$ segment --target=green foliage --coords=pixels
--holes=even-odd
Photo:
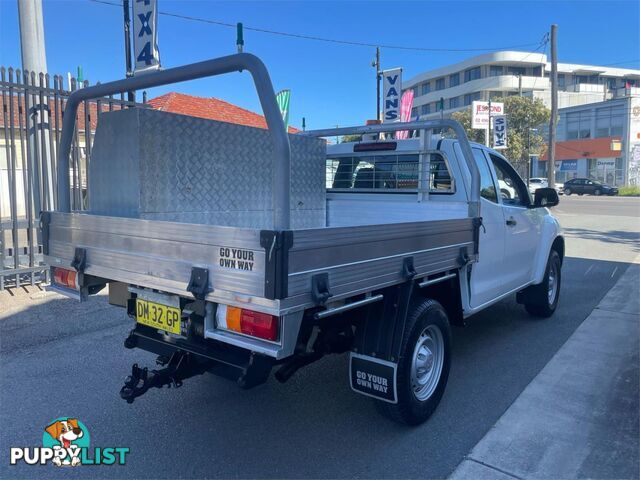
[[[619,196],[640,196],[640,186],[622,186],[624,187],[619,187]]]
[[[459,122],[464,128],[470,141],[480,143],[484,143],[485,139],[484,138],[485,134],[484,130],[476,129],[471,129],[471,106],[467,109],[458,111],[452,113],[451,118]]]
[[[362,140],[362,135],[343,135],[341,139],[341,143],[354,142],[358,142]]]
[[[540,99],[533,99],[529,97],[510,96],[505,98],[498,98],[491,101],[495,102],[504,103],[508,126],[508,148],[502,152],[511,162],[521,175],[525,176],[528,154],[539,154],[544,150],[545,142],[542,132],[550,117],[550,111]],[[471,129],[471,108],[462,111],[454,112],[451,117],[460,122],[465,129],[470,140],[480,143],[484,143],[484,130]],[[530,131],[530,129],[537,129],[537,131]]]

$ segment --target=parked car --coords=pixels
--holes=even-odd
[[[564,195],[570,195],[574,193],[580,195],[589,194],[597,196],[602,195],[607,195],[612,196],[618,194],[618,188],[610,186],[594,180],[583,178],[575,178],[564,183]]]
[[[507,199],[512,199],[516,197],[516,193],[514,188],[509,185],[505,180],[500,179],[498,180],[498,184],[501,194],[502,198]]]
[[[544,188],[548,187],[548,183],[547,179],[541,178],[530,178],[529,181],[528,187],[530,194],[534,194],[536,190],[540,188]]]

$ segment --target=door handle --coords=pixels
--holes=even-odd
[[[513,217],[509,217],[506,221],[506,225],[509,226],[514,226],[518,223],[517,222]]]

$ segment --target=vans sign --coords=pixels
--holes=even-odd
[[[383,82],[383,123],[396,122],[400,120],[400,110],[402,83],[402,68],[389,69],[382,72]]]
[[[507,149],[507,119],[505,115],[501,115],[493,117],[493,148],[497,150],[498,149]]]

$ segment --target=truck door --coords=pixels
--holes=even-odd
[[[492,300],[502,292],[502,271],[504,267],[505,235],[505,219],[499,200],[498,192],[486,156],[481,148],[472,148],[481,176],[481,213],[483,220],[483,226],[480,230],[479,249],[479,261],[472,266],[470,304],[472,308],[478,307]]]
[[[503,192],[500,199],[505,220],[505,251],[504,255],[505,267],[502,272],[503,288],[505,293],[523,286],[531,280],[539,241],[542,222],[542,210],[528,208],[531,202],[528,191],[525,184],[512,166],[504,158],[489,152],[492,165],[499,184],[508,185],[508,192]]]

